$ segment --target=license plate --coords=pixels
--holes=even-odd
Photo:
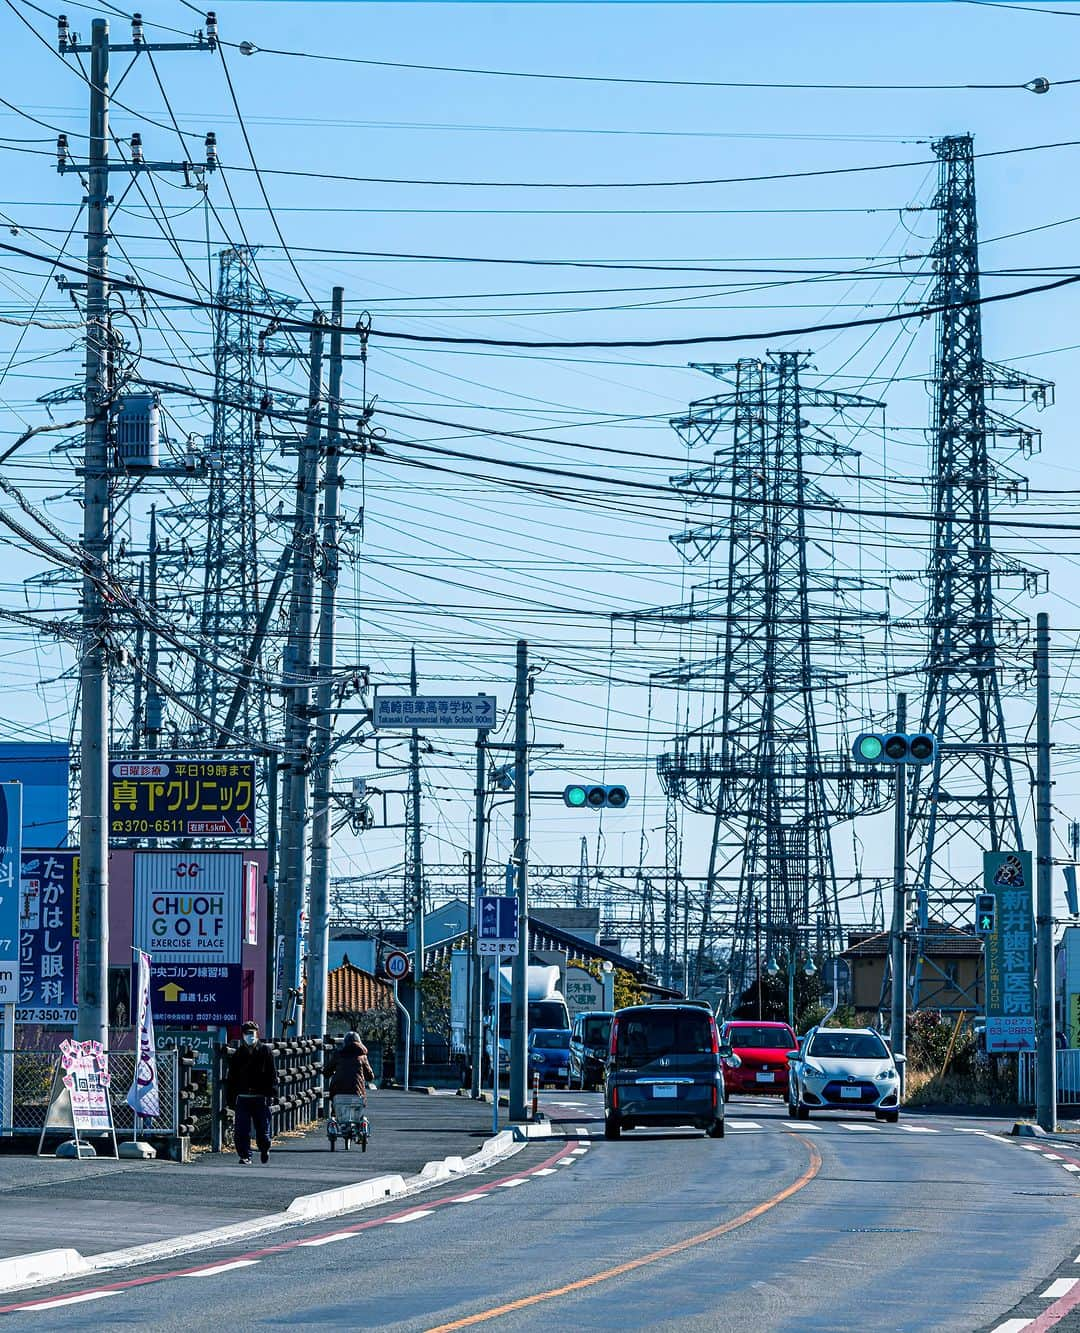
[[[676,1084],[655,1084],[653,1087],[653,1098],[675,1098],[678,1094],[678,1088]]]
[[[841,1099],[861,1100],[862,1094],[861,1088],[855,1087],[843,1087],[840,1089]]]
[[[775,1074],[770,1072],[759,1072],[756,1076],[756,1081],[759,1083],[771,1083],[775,1082]]]

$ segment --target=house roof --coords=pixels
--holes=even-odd
[[[980,938],[946,926],[942,922],[931,921],[915,940],[909,938],[909,953],[919,952],[929,958],[966,956],[981,957],[983,952],[983,944]],[[840,956],[847,959],[887,957],[890,949],[890,935],[888,931],[875,933],[853,931],[848,934],[848,947]]]
[[[349,962],[347,957],[342,965],[329,971],[327,977],[327,1013],[332,1014],[362,1012],[371,1009],[388,1009],[393,1007],[392,988],[388,983]]]

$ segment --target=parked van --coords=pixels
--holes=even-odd
[[[724,1136],[724,1087],[721,1060],[732,1055],[730,1046],[721,1046],[717,1024],[708,1008],[686,1003],[660,1003],[619,1009],[612,1020],[605,1088],[605,1138],[618,1139],[622,1130],[643,1126],[693,1126],[704,1129],[711,1138]]]

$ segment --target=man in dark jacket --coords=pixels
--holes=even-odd
[[[226,1087],[227,1106],[235,1111],[234,1141],[241,1165],[251,1165],[251,1132],[253,1123],[262,1164],[268,1161],[270,1149],[271,1103],[277,1098],[278,1084],[274,1055],[269,1046],[259,1041],[258,1026],[254,1021],[243,1024],[241,1044],[230,1059]]]

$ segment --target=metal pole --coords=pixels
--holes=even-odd
[[[265,927],[266,962],[265,966],[266,984],[266,1018],[265,1031],[270,1039],[278,1035],[278,1023],[276,973],[277,949],[277,882],[279,767],[277,753],[272,753],[267,760],[266,788],[268,805],[267,816],[266,922]]]
[[[296,510],[292,539],[293,549],[290,621],[284,674],[287,691],[286,757],[279,864],[280,921],[285,943],[283,976],[280,983],[283,997],[296,990],[295,1032],[300,1032],[302,1015],[300,921],[305,899],[306,842],[308,818],[309,710],[310,699],[313,608],[314,557],[318,468],[322,429],[323,335],[324,316],[316,310],[310,340],[309,387],[306,434],[298,455],[296,487]]]
[[[514,772],[514,855],[518,904],[518,954],[514,957],[512,970],[509,1111],[511,1120],[524,1121],[527,1117],[527,1089],[528,997],[527,992],[529,939],[528,928],[527,856],[528,852],[528,724],[529,700],[528,645],[523,639],[517,643]]]
[[[891,1001],[890,1039],[894,1056],[906,1054],[907,957],[906,940],[906,835],[907,766],[902,762],[894,765],[894,844],[893,899],[890,939]],[[896,731],[903,732],[906,727],[906,694],[898,693],[896,697]],[[898,1067],[903,1088],[904,1066],[901,1062]]]
[[[318,674],[313,773],[313,802],[309,921],[308,926],[308,988],[304,1012],[305,1030],[309,1036],[322,1037],[326,1031],[327,975],[329,947],[329,887],[330,881],[332,749],[332,679],[334,667],[336,595],[339,573],[337,534],[340,483],[339,476],[339,442],[342,351],[343,287],[333,288],[329,366],[327,434],[323,482],[322,583],[320,594]]]
[[[473,896],[472,917],[474,925],[474,936],[470,946],[473,952],[471,981],[472,985],[469,1040],[472,1066],[471,1077],[471,1093],[474,1098],[480,1097],[483,1052],[482,997],[482,966],[476,951],[476,928],[479,897],[484,893],[485,867],[485,830],[484,805],[486,782],[486,756],[485,733],[478,730],[476,742],[476,764],[475,813],[473,867]]]
[[[100,583],[109,537],[108,448],[108,412],[111,394],[109,285],[107,276],[109,221],[109,27],[106,19],[92,20],[87,215],[87,257],[85,387],[84,521],[82,542],[88,563],[82,586],[80,777],[80,874],[79,913],[80,952],[77,1035],[80,1040],[96,1040],[108,1049],[108,840],[106,814],[109,719],[109,690],[107,656],[108,614]]]
[[[1057,1089],[1056,1082],[1056,1016],[1055,1012],[1052,890],[1050,720],[1049,621],[1047,613],[1038,613],[1037,621],[1036,660],[1036,746],[1037,754],[1036,789],[1036,970],[1037,992],[1036,1059],[1036,1118],[1040,1127],[1049,1132],[1056,1128]]]
[[[788,965],[788,1023],[791,1028],[795,1030],[795,979],[796,957],[796,938],[794,928],[790,934]]]
[[[409,1091],[410,1083],[410,1051],[411,1037],[410,1033],[411,1021],[409,1010],[398,998],[398,983],[395,979],[392,984],[394,1004],[403,1016],[405,1029],[404,1033],[403,1050],[404,1065],[402,1086],[405,1091]]]
[[[413,970],[413,1021],[412,1030],[418,1064],[424,1061],[424,1040],[421,983],[424,975],[424,951],[425,945],[423,875],[421,840],[421,809],[419,731],[413,727],[410,738],[409,817],[409,859],[410,879],[409,890],[412,902],[414,945]],[[411,653],[410,691],[414,698],[418,693],[418,682],[415,647]]]
[[[158,609],[158,544],[156,518],[156,506],[151,506],[149,532],[149,604],[154,618],[151,623],[148,639],[148,682],[146,691],[145,748],[150,751],[156,750],[160,742],[163,706],[159,685],[159,644],[156,626],[156,617]]]

